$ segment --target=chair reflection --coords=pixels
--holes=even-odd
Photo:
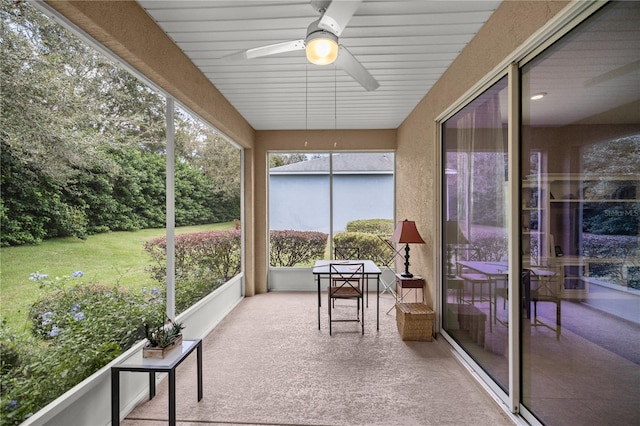
[[[531,300],[533,303],[534,311],[533,326],[544,326],[556,332],[556,337],[559,341],[561,333],[561,280],[559,280],[557,274],[551,271],[544,270],[532,269],[531,280],[536,285],[531,287]],[[538,311],[537,307],[539,302],[547,302],[556,304],[555,314],[556,318],[556,325],[554,327],[542,321],[538,317]]]

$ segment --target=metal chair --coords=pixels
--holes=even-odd
[[[534,317],[533,326],[543,326],[555,331],[557,340],[559,340],[561,335],[561,296],[562,292],[560,280],[557,279],[557,275],[539,275],[535,273],[535,270],[532,270],[531,277],[532,281],[537,281],[537,286],[531,286],[531,299],[533,302],[534,311],[533,315]],[[555,328],[539,320],[537,314],[537,304],[540,302],[548,302],[556,304],[556,324]]]
[[[364,263],[352,263],[348,264],[340,263],[331,263],[329,272],[330,284],[327,292],[328,296],[329,331],[332,336],[332,324],[335,322],[360,322],[363,335],[364,333],[364,288],[365,284],[364,267]],[[344,300],[356,300],[356,312],[357,314],[355,319],[333,319],[334,302],[339,299]]]
[[[395,278],[395,271],[394,269],[397,257],[402,257],[403,255],[395,247],[390,239],[378,235],[378,237],[382,243],[383,248],[378,255],[378,263],[384,271],[392,271],[394,279],[389,282],[385,281],[384,276],[380,274],[380,281],[382,284],[382,288],[381,295],[388,292],[396,299],[396,292],[394,287],[396,283]],[[394,309],[393,305],[390,309]]]
[[[395,274],[395,262],[398,257],[402,258],[403,254],[396,249],[394,245],[390,240],[390,237],[378,235],[378,237],[382,243],[382,249],[378,255],[378,264],[380,265],[383,272],[388,271],[392,277],[392,279],[388,281],[384,278],[384,273],[380,275],[380,283],[382,284],[383,288],[379,295],[381,295],[387,292],[393,296],[397,301],[397,296],[395,288],[396,283]],[[386,312],[387,316],[391,311],[395,309],[395,305],[392,305],[390,309]]]
[[[339,260],[358,260],[360,257],[360,252],[359,247],[346,246],[340,247],[335,246],[334,249],[334,259]]]

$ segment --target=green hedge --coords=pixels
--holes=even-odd
[[[270,232],[270,266],[291,267],[297,265],[306,264],[318,259],[324,258],[325,249],[327,244],[328,234],[314,231],[275,230]]]
[[[176,313],[182,312],[240,272],[241,260],[241,234],[239,229],[232,230],[218,230],[205,232],[182,234],[175,237],[175,268],[176,290]],[[160,237],[144,242],[144,248],[152,257],[155,264],[148,268],[153,278],[164,286],[166,279],[166,237]]]
[[[359,257],[362,259],[369,259],[380,265],[385,264],[392,257],[393,251],[381,238],[387,239],[392,235],[394,228],[394,224],[392,220],[388,219],[362,219],[349,222],[346,227],[346,232],[336,234],[333,239],[334,247],[354,247],[359,249]]]
[[[359,255],[361,259],[369,259],[380,265],[384,264],[391,258],[393,251],[387,244],[376,235],[370,233],[358,232],[346,232],[342,233],[339,233],[334,236],[334,247],[357,247],[359,250]]]
[[[346,232],[357,232],[373,234],[384,236],[391,236],[394,229],[394,224],[392,220],[388,219],[363,219],[361,220],[355,220],[348,223],[346,227]]]

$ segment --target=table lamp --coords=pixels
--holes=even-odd
[[[405,219],[405,220],[398,223],[390,240],[397,243],[406,244],[405,249],[405,271],[400,276],[410,278],[414,276],[409,271],[409,250],[410,252],[409,244],[424,244],[425,242],[421,237],[417,229],[414,221],[410,221]]]

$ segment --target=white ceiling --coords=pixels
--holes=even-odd
[[[303,50],[233,63],[225,62],[222,57],[239,51],[285,41],[304,39],[309,24],[320,16],[308,0],[208,1],[154,0],[137,1],[169,36],[202,71],[255,129],[364,129],[397,128],[482,26],[501,2],[497,0],[451,1],[390,1],[364,0],[340,37],[340,41],[364,66],[381,85],[377,90],[368,92],[343,71],[332,65],[322,67],[308,64]]]
[[[308,64],[303,50],[231,63],[220,58],[251,48],[305,38],[307,26],[321,15],[313,7],[327,0],[296,0],[198,0],[138,0],[138,2],[256,130],[285,129],[368,129],[397,128],[502,2],[498,0],[445,1],[425,0],[363,0],[339,39],[381,85],[377,90],[368,92],[343,71],[332,65],[322,67]],[[579,122],[598,122],[601,115],[606,122],[638,123],[638,107],[628,107],[640,101],[640,2],[618,2],[615,7],[605,7],[597,21],[581,25],[581,29],[570,34],[537,60],[532,72],[525,68],[522,88],[529,93],[544,92],[548,94],[543,100],[524,104],[524,120],[531,125],[562,125]]]

